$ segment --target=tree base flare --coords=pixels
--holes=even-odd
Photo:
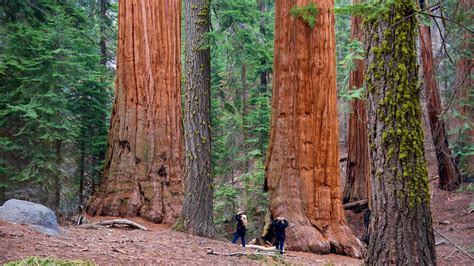
[[[288,234],[294,236],[288,239],[287,246],[289,250],[313,252],[323,254],[333,253],[350,256],[358,259],[362,258],[365,251],[365,249],[361,241],[354,236],[347,225],[329,226],[325,227],[321,230],[310,225],[304,226],[290,226],[288,229]]]
[[[194,224],[190,223],[190,220],[186,218],[181,217],[172,225],[172,230],[179,232],[187,233],[192,234],[198,236],[212,238],[216,238],[217,234],[217,232],[211,223],[206,225],[204,224]]]

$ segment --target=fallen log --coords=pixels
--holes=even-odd
[[[133,228],[136,228],[142,230],[147,231],[149,230],[145,227],[139,224],[129,220],[123,219],[116,219],[114,220],[109,220],[96,223],[94,223],[99,225],[106,226],[123,225],[127,225]]]
[[[275,246],[271,247],[266,247],[258,245],[254,245],[250,244],[245,246],[247,248],[259,250],[266,251],[275,251],[276,249],[276,247]]]
[[[114,220],[109,220],[98,222],[91,224],[87,224],[81,225],[81,227],[89,229],[97,229],[106,226],[125,225],[129,226],[129,227],[138,229],[146,231],[149,231],[146,227],[132,221],[124,219],[116,219]]]
[[[361,206],[361,207],[364,206],[365,208],[368,203],[368,200],[361,200],[359,201],[353,202],[345,204],[343,206],[345,210],[348,209],[350,209],[355,208]]]
[[[246,253],[242,252],[225,253],[221,253],[217,252],[212,249],[208,248],[207,253],[209,255],[229,256],[234,256],[241,257],[239,256],[258,255],[275,257],[279,256],[278,254],[273,251],[267,251],[261,252],[258,250],[256,250],[253,252]],[[295,256],[290,256],[293,257]]]

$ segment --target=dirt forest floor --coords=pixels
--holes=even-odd
[[[150,223],[139,218],[132,219],[152,230],[144,231],[126,228],[85,229],[71,224],[61,226],[61,235],[56,237],[47,236],[31,230],[26,226],[8,223],[0,221],[0,263],[16,260],[30,256],[52,257],[64,259],[75,259],[92,261],[102,265],[153,265],[157,264],[194,265],[239,264],[252,265],[256,264],[335,265],[361,265],[363,261],[337,255],[320,255],[308,253],[288,251],[287,256],[274,258],[266,256],[244,256],[240,257],[207,255],[208,247],[219,253],[242,252],[241,248],[226,241],[211,240],[169,230],[167,227]],[[472,184],[464,185],[463,189],[452,192],[442,191],[436,188],[436,181],[432,181],[432,202],[433,224],[435,231],[438,265],[474,265],[474,260],[457,248],[450,240],[474,257],[474,230],[473,213],[470,213],[470,207],[473,203],[474,195]],[[361,237],[363,233],[363,213],[355,214],[347,210],[347,220],[357,236]],[[90,221],[99,221],[110,219],[110,217],[93,217]],[[446,236],[449,240],[442,237],[438,232]]]
[[[101,265],[158,265],[163,264],[170,265],[214,265],[231,264],[259,265],[264,263],[275,264],[318,264],[323,265],[327,263],[360,265],[361,261],[343,256],[333,255],[320,255],[298,252],[290,252],[283,258],[274,258],[266,256],[244,256],[240,257],[211,255],[207,254],[207,249],[211,248],[216,252],[220,253],[243,252],[242,248],[227,242],[197,237],[187,234],[175,232],[164,226],[150,223],[138,218],[132,220],[145,226],[152,231],[144,231],[133,229],[123,228],[86,229],[73,225],[61,226],[61,236],[52,237],[35,232],[24,226],[10,223],[0,222],[0,263],[12,261],[31,256],[52,257],[64,259],[92,261]],[[95,221],[108,219],[112,217],[102,217],[91,219]]]

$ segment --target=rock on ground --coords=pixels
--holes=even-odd
[[[42,233],[50,235],[59,235],[59,229],[57,219],[55,213],[50,209],[42,205],[26,201],[14,199],[12,199],[5,202],[0,208],[0,220],[12,222],[20,224],[24,224],[29,226],[33,229]]]

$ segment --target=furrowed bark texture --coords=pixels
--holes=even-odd
[[[276,0],[276,20],[275,52],[272,109],[271,135],[266,167],[266,183],[270,193],[270,210],[273,217],[282,216],[287,217],[290,222],[287,232],[287,249],[325,253],[333,252],[361,258],[363,248],[359,240],[352,234],[345,221],[342,205],[339,174],[338,131],[336,100],[336,81],[335,42],[333,1],[316,1],[319,13],[316,18],[316,26],[312,29],[300,18],[290,16],[290,9],[297,4],[302,7],[311,1],[290,1]]]
[[[154,1],[138,0],[119,0],[119,29],[115,99],[113,107],[104,174],[99,190],[92,198],[87,209],[88,213],[92,215],[131,216],[140,216],[157,223],[173,223],[179,215],[182,207],[182,150],[180,82],[181,78],[180,47],[181,34],[181,2],[169,0]]]
[[[453,190],[459,187],[461,183],[461,176],[458,170],[450,149],[449,146],[444,119],[439,116],[443,113],[438,86],[435,76],[432,47],[432,41],[430,27],[425,25],[419,25],[420,37],[420,41],[422,60],[423,77],[427,100],[427,106],[430,125],[433,142],[435,149],[437,160],[439,180],[439,188],[446,190]]]
[[[366,70],[366,81],[368,92],[368,127],[371,164],[371,216],[369,226],[369,242],[366,263],[370,265],[384,265],[388,264],[407,265],[436,265],[435,247],[430,206],[428,177],[423,145],[423,132],[421,120],[422,112],[420,100],[421,87],[418,77],[416,38],[417,21],[415,16],[411,16],[415,9],[414,2],[410,0],[401,0],[389,5],[387,10],[375,17],[367,19],[366,44],[367,61]]]
[[[351,101],[351,111],[349,120],[348,137],[348,154],[346,178],[343,195],[343,202],[346,203],[367,199],[369,180],[369,158],[368,149],[367,124],[366,101],[362,99],[355,99]],[[362,87],[364,79],[364,60],[355,60],[355,69],[350,72],[349,89]],[[352,16],[351,21],[351,38],[354,40],[363,41],[362,18],[358,16]],[[361,2],[356,0],[353,3]]]
[[[210,21],[209,0],[189,0],[184,2],[185,30],[185,95],[184,99],[185,103],[184,124],[185,140],[185,199],[181,217],[175,225],[176,230],[185,231],[196,235],[207,236],[213,236],[217,233],[213,223],[213,196],[211,166],[210,103],[210,52],[205,35],[209,30]]]

